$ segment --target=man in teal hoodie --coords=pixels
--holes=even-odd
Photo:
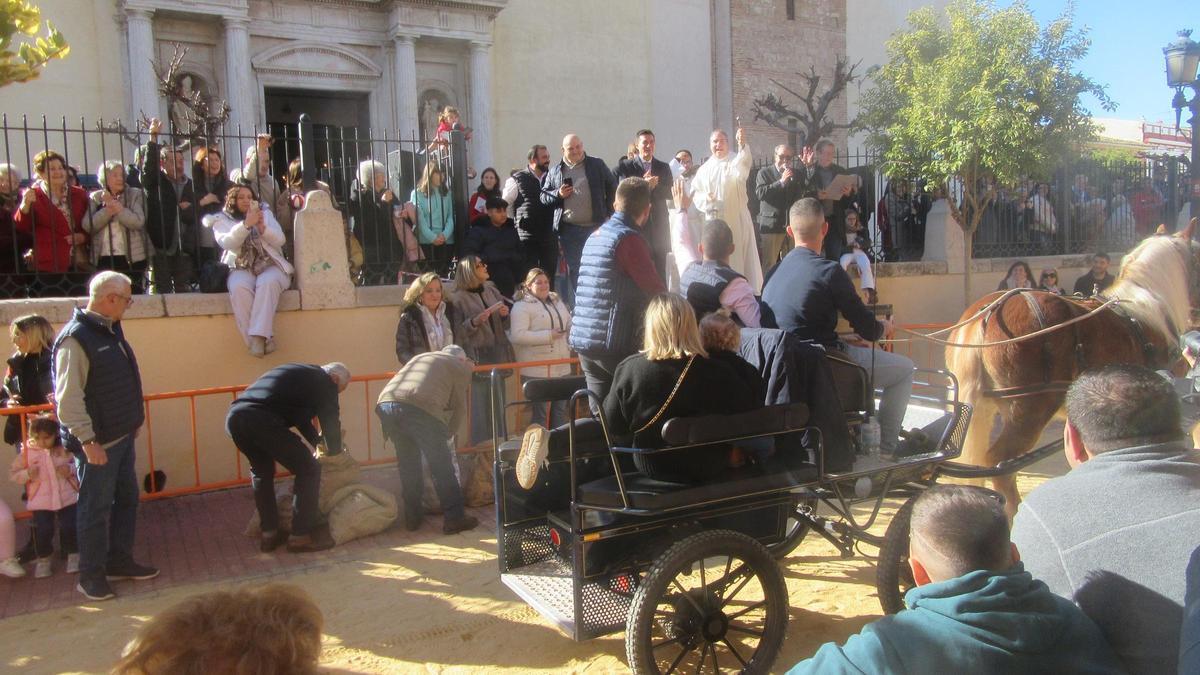
[[[905,597],[908,609],[870,624],[840,647],[832,642],[821,647],[813,657],[794,666],[790,675],[813,673],[970,673],[974,675],[996,673],[1121,673],[1122,667],[1096,625],[1071,602],[1055,595],[1023,569],[1016,547],[1011,543],[1009,525],[999,494],[974,486],[942,485],[930,488],[917,499],[912,512],[909,562],[917,585]]]

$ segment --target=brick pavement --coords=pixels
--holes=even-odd
[[[252,493],[247,487],[145,502],[139,507],[135,558],[140,562],[159,567],[161,574],[153,580],[113,582],[117,596],[133,596],[188,584],[275,575],[363,559],[379,548],[393,548],[441,537],[441,516],[428,516],[421,530],[411,533],[396,525],[381,533],[318,553],[292,554],[281,548],[270,554],[259,553],[257,539],[244,536],[244,529],[254,509]],[[27,576],[16,580],[0,576],[0,619],[80,604],[84,599],[75,589],[76,575],[65,573],[65,561],[55,559],[55,573],[46,579],[33,579],[33,564],[26,565]],[[363,480],[398,494],[399,480],[393,465],[362,470]],[[482,528],[495,532],[494,508],[489,506],[467,510],[480,519]],[[27,536],[27,524],[18,522],[18,543],[23,543]]]

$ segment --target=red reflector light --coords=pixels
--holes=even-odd
[[[631,583],[629,575],[622,575],[614,579],[614,584],[618,592],[627,593],[631,591]]]
[[[557,529],[553,528],[550,528],[550,541],[555,547],[559,547],[561,544],[561,537]]]

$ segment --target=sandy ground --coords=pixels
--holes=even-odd
[[[320,565],[268,578],[244,579],[229,583],[197,584],[95,604],[25,615],[0,622],[0,670],[32,673],[102,672],[115,661],[126,641],[148,617],[193,593],[267,581],[287,581],[306,587],[326,615],[324,664],[328,673],[626,672],[622,634],[579,644],[558,632],[500,582],[495,562],[495,536],[481,528],[476,531],[393,548],[382,546],[357,560]],[[783,565],[792,604],[786,642],[774,669],[780,673],[827,641],[841,641],[881,614],[874,587],[875,568],[867,557],[840,558],[836,550],[821,538],[811,534]],[[1061,455],[1054,455],[1019,477],[1023,494],[1047,478],[1067,471]],[[881,535],[896,504],[891,504],[871,530]]]

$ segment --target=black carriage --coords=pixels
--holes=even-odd
[[[805,404],[771,406],[742,414],[669,419],[662,432],[667,448],[656,450],[616,447],[610,442],[602,415],[573,417],[565,429],[551,432],[548,462],[531,491],[517,485],[514,468],[522,441],[508,438],[506,420],[511,407],[568,399],[573,412],[593,398],[580,377],[532,380],[524,384],[525,401],[506,404],[498,372],[493,375],[493,429],[497,444],[495,471],[499,569],[503,583],[570,637],[582,641],[624,630],[628,663],[634,673],[730,671],[766,673],[775,660],[786,630],[789,600],[778,560],[793,551],[810,531],[827,539],[847,558],[863,544],[878,549],[877,588],[885,612],[901,610],[903,594],[912,583],[907,565],[908,521],[912,498],[943,475],[982,477],[1016,470],[1054,450],[1049,446],[1002,467],[981,469],[951,462],[960,454],[970,416],[969,408],[957,400],[957,384],[950,373],[917,371],[925,395],[914,395],[908,414],[930,434],[927,451],[900,459],[860,456],[852,472],[825,472],[820,447],[812,458],[798,451],[790,460],[732,470],[719,481],[697,486],[655,481],[629,469],[629,456],[770,436],[780,439],[814,431]],[[873,399],[865,370],[838,360],[834,370],[847,421],[853,430],[869,415]],[[887,498],[906,498],[883,537],[868,533]],[[861,521],[851,508],[866,504],[870,513]]]

